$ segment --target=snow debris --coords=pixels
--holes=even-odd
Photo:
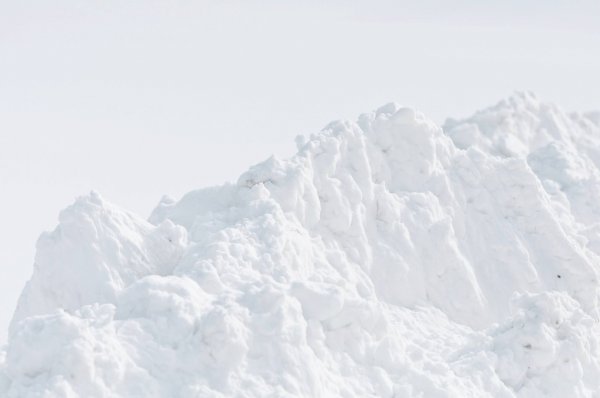
[[[243,173],[237,183],[191,191],[178,202],[165,196],[147,221],[110,204],[93,192],[62,212],[58,228],[39,237],[33,276],[24,289],[12,321],[8,345],[0,354],[0,396],[9,398],[44,397],[597,397],[600,390],[599,270],[600,258],[600,120],[597,113],[570,114],[527,93],[520,93],[465,120],[448,120],[442,129],[412,109],[389,104],[359,118],[357,122],[333,121],[321,133],[295,139],[299,152],[287,161],[273,157]]]

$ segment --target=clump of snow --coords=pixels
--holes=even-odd
[[[449,120],[443,130],[414,110],[389,104],[354,121],[336,121],[317,134],[296,140],[299,152],[287,161],[273,157],[242,174],[237,183],[192,191],[178,201],[164,197],[147,221],[118,208],[92,192],[61,213],[59,227],[39,239],[34,274],[22,294],[12,322],[8,347],[0,356],[0,397],[227,397],[231,396],[460,397],[593,397],[600,388],[600,351],[598,266],[600,259],[600,125],[596,114],[569,114],[524,92],[461,121]]]

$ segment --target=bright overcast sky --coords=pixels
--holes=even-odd
[[[0,344],[6,337],[6,328],[20,292],[32,270],[37,235],[56,225],[58,212],[78,196],[94,189],[110,200],[146,217],[163,194],[179,197],[188,190],[233,179],[248,166],[274,154],[286,156],[292,153],[294,135],[319,131],[329,120],[354,117],[390,101],[416,107],[439,123],[447,116],[465,116],[518,90],[529,90],[570,110],[600,109],[600,2],[596,1],[260,1],[66,1],[0,1],[0,310]]]

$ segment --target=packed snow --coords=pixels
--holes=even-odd
[[[416,111],[391,103],[351,121],[334,121],[318,134],[297,139],[298,153],[290,159],[271,158],[243,173],[236,183],[192,191],[178,201],[164,197],[147,221],[110,203],[95,192],[81,198],[60,214],[58,227],[38,240],[34,272],[22,293],[10,327],[8,344],[0,354],[0,396],[9,398],[40,397],[556,397],[600,397],[600,313],[598,272],[600,268],[600,114],[568,113],[527,93],[520,93],[464,120],[448,120],[442,129]]]

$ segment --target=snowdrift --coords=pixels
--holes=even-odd
[[[147,221],[108,202],[93,192],[62,212],[56,229],[39,238],[33,276],[23,291],[10,328],[9,343],[0,355],[0,396],[5,397],[563,397],[598,397],[600,389],[599,271],[600,267],[600,117],[596,114],[569,114],[522,92],[465,120],[448,120],[442,129],[415,111],[391,103],[354,121],[336,121],[317,134],[297,140],[298,154],[287,160],[271,158],[242,174],[237,183],[191,191],[178,202],[164,197]]]

